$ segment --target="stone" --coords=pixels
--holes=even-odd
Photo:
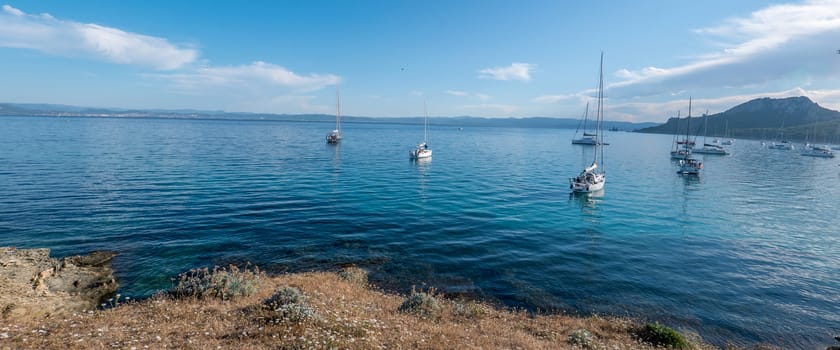
[[[33,249],[17,249],[13,247],[0,247],[0,319],[13,319],[23,317],[41,317],[94,309],[104,300],[116,291],[117,286],[110,263],[116,254],[112,252],[98,251],[88,255],[72,256],[59,259],[50,257],[50,250],[45,248]]]

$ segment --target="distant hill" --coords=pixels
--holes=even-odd
[[[147,110],[82,107],[62,105],[0,103],[0,116],[48,116],[71,117],[108,117],[153,118],[206,119],[245,120],[265,120],[303,122],[334,122],[336,116],[321,114],[271,114],[213,111],[185,110],[167,110],[151,109]],[[575,118],[557,118],[543,117],[511,118],[507,117],[491,118],[464,116],[454,117],[431,117],[429,123],[438,126],[467,127],[487,126],[492,127],[558,128],[577,128],[580,119]],[[423,124],[423,117],[380,117],[342,116],[343,122],[360,123]],[[657,125],[655,123],[637,123],[614,121],[605,121],[604,127],[627,131],[632,131]]]
[[[836,143],[840,137],[840,112],[824,108],[804,96],[778,99],[768,98],[755,99],[739,105],[721,113],[705,116],[691,118],[689,135],[703,136],[704,121],[708,118],[707,135],[711,137],[723,137],[727,130],[729,137],[774,140],[784,136],[787,140],[802,141],[806,139],[813,142],[828,143]],[[672,134],[676,132],[684,134],[688,124],[686,118],[671,118],[664,124],[638,130],[638,132]]]

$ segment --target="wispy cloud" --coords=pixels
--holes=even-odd
[[[443,92],[453,96],[464,97],[469,95],[469,93],[464,91],[452,90],[447,90]]]
[[[314,91],[340,82],[340,77],[332,74],[318,74],[300,75],[280,66],[264,62],[258,61],[248,65],[217,67],[204,67],[191,71],[179,73],[164,73],[157,76],[170,81],[180,90],[187,92],[197,92],[206,90],[222,88],[226,89],[237,88],[257,89],[272,88],[282,88],[302,92]]]
[[[533,64],[523,63],[513,63],[509,66],[505,67],[498,67],[483,69],[479,71],[479,78],[507,81],[511,80],[530,81],[531,79],[531,71],[537,66]]]
[[[568,101],[573,100],[581,100],[592,99],[584,93],[573,93],[575,94],[557,95],[543,95],[533,98],[531,102],[540,103],[556,103]]]
[[[689,89],[707,88],[729,88],[752,87],[793,79],[804,79],[838,73],[836,67],[837,56],[833,54],[834,46],[826,47],[826,43],[835,42],[840,33],[840,0],[814,0],[795,4],[773,5],[754,12],[746,17],[729,19],[718,25],[694,30],[697,34],[721,47],[719,51],[697,55],[695,59],[683,65],[668,68],[646,67],[638,70],[620,69],[615,75],[623,80],[608,85],[612,97],[631,97],[661,95]]]
[[[115,63],[144,66],[162,70],[176,69],[195,61],[198,56],[197,50],[172,44],[167,39],[128,32],[114,28],[93,24],[82,23],[57,19],[47,14],[37,15],[30,15],[9,5],[4,5],[0,14],[0,47],[31,49],[54,55],[93,58]]]
[[[3,12],[4,12],[11,15],[20,17],[25,15],[25,13],[18,9],[12,7],[6,4],[2,6]]]
[[[481,93],[473,93],[465,91],[455,90],[445,90],[444,93],[454,96],[460,97],[471,98],[476,99],[482,101],[486,101],[490,99],[489,95]]]

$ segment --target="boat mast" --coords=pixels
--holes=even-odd
[[[424,98],[424,143],[428,145],[427,142],[427,133],[428,117],[426,100]]]
[[[597,133],[596,140],[596,147],[600,147],[601,166],[603,170],[604,164],[604,158],[603,135],[603,58],[604,54],[602,50],[600,60],[599,79],[598,108],[596,126]],[[598,152],[596,152],[595,157],[598,157]]]
[[[689,140],[690,124],[691,111],[692,103],[692,98],[690,97],[689,103],[689,107],[687,119],[687,125],[685,142],[684,147],[686,150],[685,155],[685,159],[688,159],[689,155],[688,156],[688,151],[690,148]]]
[[[341,126],[340,121],[341,117],[340,110],[340,87],[337,83],[336,86],[336,104],[337,108],[336,117],[336,123],[337,123],[336,128],[337,129],[340,135],[341,130]]]

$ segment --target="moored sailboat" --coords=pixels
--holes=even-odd
[[[423,142],[419,143],[415,148],[416,149],[409,151],[410,159],[417,159],[430,158],[432,155],[432,151],[429,146],[427,141],[428,127],[428,114],[426,108],[426,104],[424,100],[424,135]]]
[[[342,139],[341,130],[341,124],[340,101],[340,91],[338,85],[336,85],[336,128],[332,131],[326,135],[325,139],[328,144],[336,144]]]
[[[678,174],[689,175],[698,175],[703,168],[703,163],[697,160],[690,157],[690,153],[683,156],[683,158],[679,160],[679,169],[677,172]],[[690,128],[691,106],[691,97],[689,103],[689,110],[688,114],[687,121],[686,135],[684,140],[688,145],[689,141],[693,147],[694,141],[690,140],[689,132]]]
[[[598,99],[596,121],[596,139],[594,144],[595,148],[592,163],[588,166],[577,176],[569,179],[570,183],[570,189],[575,193],[590,193],[603,190],[606,178],[603,168],[604,163],[603,124],[603,54],[602,51],[600,62],[599,78]],[[601,166],[600,171],[598,165],[599,155]]]

